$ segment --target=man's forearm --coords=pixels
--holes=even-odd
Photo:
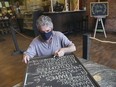
[[[65,52],[63,53],[70,53],[76,51],[76,48],[74,44],[71,45],[71,46],[64,48],[61,49]]]

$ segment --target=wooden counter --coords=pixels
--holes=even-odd
[[[47,15],[47,16],[51,17],[52,20],[54,25],[54,30],[56,31],[60,31],[64,33],[65,32],[66,33],[67,32],[68,33],[73,32],[77,31],[76,32],[80,31],[84,31],[83,30],[85,26],[83,22],[83,21],[86,16],[86,11],[84,10],[80,10],[78,11],[74,11],[66,12],[68,11],[62,12],[43,12],[41,15]],[[36,20],[38,16],[39,15],[40,15],[40,14],[36,12],[36,16],[35,14],[36,17],[33,19]],[[35,33],[36,35],[37,30]],[[35,24],[34,26],[36,26]]]

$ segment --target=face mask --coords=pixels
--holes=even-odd
[[[47,40],[49,39],[52,34],[52,31],[51,31],[47,33],[43,32],[45,33],[41,33],[40,31],[40,34],[42,38],[42,39]]]

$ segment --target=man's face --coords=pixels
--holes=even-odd
[[[38,30],[42,33],[47,33],[53,30],[49,27],[47,26],[41,26],[40,30]]]
[[[42,26],[40,30],[39,29],[40,33],[40,34],[44,41],[45,40],[46,41],[47,39],[48,41],[51,36],[52,34],[52,29],[50,27],[46,26]]]

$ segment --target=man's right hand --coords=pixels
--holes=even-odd
[[[23,61],[27,64],[29,60],[30,59],[28,55],[24,54],[23,57]]]

